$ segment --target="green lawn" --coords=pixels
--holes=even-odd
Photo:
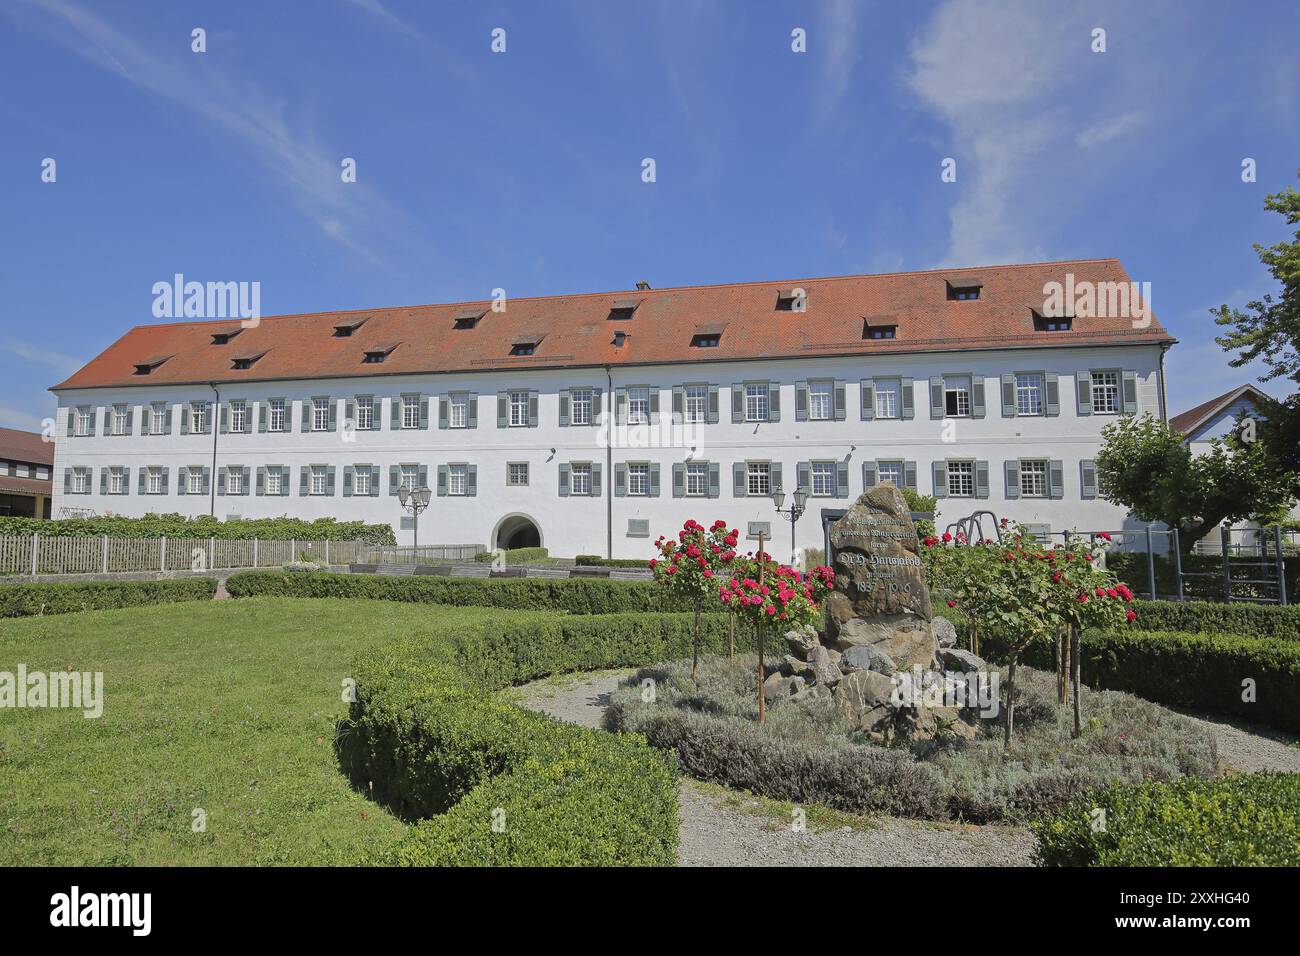
[[[435,623],[475,622],[529,613],[374,601],[261,598],[82,613],[0,622],[0,671],[72,670],[104,672],[104,716],[89,720],[75,710],[0,708],[0,866],[43,864],[222,865],[348,863],[400,836],[406,825],[352,789],[338,770],[332,746],[335,721],[347,711],[341,692],[355,652],[397,635],[416,636]],[[192,832],[193,810],[206,811],[206,832]]]

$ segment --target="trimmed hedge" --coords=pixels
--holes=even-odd
[[[150,581],[85,582],[67,583],[0,584],[0,617],[21,617],[194,601],[211,600],[216,592],[217,580],[209,577],[188,577]]]
[[[675,861],[679,778],[669,758],[636,735],[612,735],[555,721],[494,698],[494,690],[563,671],[625,666],[689,652],[693,614],[561,616],[537,615],[470,629],[442,629],[418,640],[410,639],[364,655],[354,666],[357,697],[336,738],[340,763],[357,786],[373,786],[373,796],[405,819],[427,818],[374,863],[406,865],[670,865]],[[726,647],[725,621],[711,618],[702,622],[702,642],[714,652]]]
[[[1209,781],[1183,781],[1114,789],[1080,797],[1057,817],[1036,824],[1038,862],[1050,866],[1300,866],[1300,774],[1265,772]],[[1104,809],[1104,828],[1093,829],[1093,810]]]
[[[548,610],[579,614],[599,614],[633,612],[653,613],[689,610],[683,603],[653,584],[631,581],[612,581],[601,578],[540,579],[523,578],[505,579],[455,578],[429,575],[395,576],[330,573],[296,573],[291,575],[269,570],[247,571],[230,575],[226,587],[233,597],[266,596],[299,597],[330,597],[389,600],[458,606],[478,606],[525,610]]]
[[[0,518],[0,536],[29,536],[36,534],[43,537],[92,536],[106,535],[112,538],[136,538],[185,537],[248,540],[359,540],[375,545],[396,543],[391,524],[372,525],[361,522],[340,522],[329,516],[310,521],[286,517],[224,521],[210,516],[188,517],[175,513],[161,515],[151,514],[139,518],[122,516],[44,520],[6,516]]]
[[[648,569],[649,559],[611,559],[602,557],[598,555],[577,555],[574,562],[579,566]]]
[[[1086,631],[1081,642],[1082,681],[1090,687],[1126,691],[1157,703],[1234,716],[1293,732],[1300,732],[1300,643],[1266,638],[1248,638],[1237,634],[1121,631]],[[1021,663],[1038,668],[1054,668],[1054,648],[1048,640],[1033,645],[1020,656]],[[1005,662],[1005,645],[993,635],[981,637],[981,656],[993,661]],[[1243,680],[1254,680],[1255,701],[1243,701]]]
[[[1185,602],[1135,601],[1132,606],[1137,615],[1136,626],[1149,631],[1181,631],[1191,633],[1227,633],[1250,637],[1300,641],[1300,606],[1261,605],[1244,602],[1224,603],[1200,601]]]
[[[504,551],[505,558],[507,565],[516,565],[545,559],[549,557],[548,549],[543,547],[521,548],[511,549]],[[476,554],[474,560],[480,563],[489,563],[494,560],[495,552],[487,551]]]

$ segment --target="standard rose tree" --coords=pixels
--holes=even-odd
[[[698,676],[700,614],[704,601],[713,599],[718,594],[718,582],[729,573],[732,564],[737,558],[736,548],[740,532],[728,528],[725,521],[718,519],[708,528],[692,519],[687,519],[675,540],[662,536],[655,542],[660,555],[648,562],[657,582],[688,601],[694,607],[693,655],[692,678]]]

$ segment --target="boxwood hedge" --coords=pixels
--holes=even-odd
[[[678,775],[668,758],[637,735],[612,735],[565,724],[520,709],[493,696],[496,689],[559,672],[633,665],[689,652],[693,614],[556,616],[543,614],[467,630],[435,629],[417,640],[408,638],[364,655],[355,665],[356,698],[338,732],[337,749],[344,772],[397,814],[422,821],[398,844],[373,862],[406,865],[670,865],[676,858]],[[703,643],[716,652],[726,645],[725,621],[709,618],[703,623]]]
[[[217,584],[215,577],[187,577],[149,581],[112,581],[100,582],[0,584],[0,617],[21,617],[190,601],[212,600]]]
[[[1261,605],[1243,602],[1226,603],[1202,601],[1181,602],[1147,601],[1135,601],[1132,606],[1137,616],[1136,626],[1149,631],[1180,631],[1192,633],[1219,632],[1259,638],[1264,637],[1300,641],[1300,606]]]
[[[254,538],[265,540],[361,540],[368,544],[395,544],[394,533],[390,524],[368,524],[359,521],[340,522],[330,516],[311,520],[285,517],[225,520],[206,515],[192,517],[170,513],[146,515],[142,517],[106,516],[45,520],[0,515],[0,536],[108,536],[114,538],[135,538],[182,537],[250,540]]]
[[[227,578],[227,588],[232,596],[349,597],[462,606],[480,606],[527,610],[550,610],[578,614],[683,611],[689,609],[652,583],[618,581],[596,578],[546,579],[493,579],[428,576],[392,576],[328,573],[304,573],[286,574],[281,571],[261,570],[236,573]]]
[[[1300,774],[1264,772],[1208,781],[1192,780],[1118,788],[1082,796],[1056,817],[1035,824],[1038,862],[1051,866],[1205,866],[1300,865]]]

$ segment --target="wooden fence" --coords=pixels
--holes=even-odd
[[[279,566],[296,561],[336,564],[354,563],[366,546],[358,541],[230,539],[206,538],[119,538],[105,536],[49,537],[33,536],[0,536],[0,574],[12,575],[171,571],[192,571]]]

